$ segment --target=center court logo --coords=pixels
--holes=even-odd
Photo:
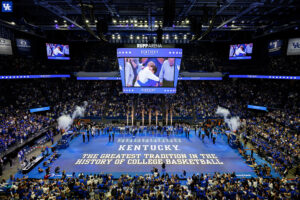
[[[13,2],[11,1],[3,1],[1,5],[2,5],[2,12],[12,12],[13,10]]]

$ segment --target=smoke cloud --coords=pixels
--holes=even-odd
[[[65,129],[63,130],[68,130],[73,123],[74,119],[78,117],[83,117],[84,115],[85,110],[88,104],[85,100],[83,106],[77,106],[75,107],[75,111],[71,114],[73,115],[63,115],[61,116],[57,119],[58,123],[58,127],[60,130]]]
[[[70,116],[71,115],[63,115],[61,116],[57,119],[58,123],[58,127],[61,131],[62,129],[67,130],[70,126],[71,124],[72,126],[73,120]]]
[[[83,117],[84,115],[85,107],[76,106],[75,109],[75,110],[72,115],[72,119],[75,119],[77,117]]]
[[[225,123],[227,124],[231,131],[236,131],[240,127],[241,121],[240,123],[240,118],[238,117],[233,117],[229,118],[230,113],[228,109],[218,106],[216,113],[217,115],[221,115],[224,119]]]
[[[216,113],[217,114],[223,116],[225,118],[227,118],[230,114],[229,110],[225,108],[218,106]]]

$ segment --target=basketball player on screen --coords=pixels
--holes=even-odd
[[[136,87],[145,87],[154,86],[158,86],[158,83],[159,79],[155,74],[157,70],[156,66],[155,66],[154,62],[150,61],[144,69],[140,71],[137,77],[137,79],[134,85]]]
[[[63,56],[64,55],[62,51],[61,52],[61,48],[62,47],[58,46],[53,50],[53,56]]]
[[[244,52],[244,47],[242,44],[235,52],[235,56],[245,56],[246,54],[245,50]]]

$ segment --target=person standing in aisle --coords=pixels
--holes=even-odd
[[[217,136],[217,134],[214,130],[213,133],[213,137],[212,135],[213,139],[213,144],[215,144]]]
[[[82,134],[83,139],[83,143],[85,143],[85,131],[83,131]]]

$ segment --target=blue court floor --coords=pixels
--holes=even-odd
[[[105,163],[101,163],[101,156],[105,155],[131,154],[140,155],[139,160],[146,160],[146,153],[149,159],[150,154],[162,156],[162,154],[172,154],[181,155],[185,154],[189,159],[191,154],[196,155],[198,162],[186,163],[166,163],[166,172],[170,174],[177,174],[181,175],[184,169],[188,176],[195,174],[207,173],[212,174],[216,172],[225,173],[230,173],[234,172],[241,177],[256,177],[252,167],[248,166],[237,150],[228,146],[226,136],[219,136],[216,141],[216,144],[213,144],[212,140],[206,137],[204,142],[191,131],[189,140],[184,135],[176,136],[155,136],[146,134],[142,135],[138,135],[134,138],[130,135],[124,136],[116,134],[114,142],[109,142],[108,135],[103,135],[91,137],[89,142],[83,143],[82,136],[75,137],[70,143],[69,147],[65,149],[57,150],[62,155],[50,165],[52,178],[59,178],[61,174],[55,174],[54,169],[59,166],[61,170],[66,170],[67,176],[71,176],[74,171],[77,174],[82,173],[86,174],[95,173],[109,173],[118,178],[122,174],[128,174],[133,175],[150,173],[154,166],[161,172],[161,164],[155,164],[142,162],[138,164],[130,161],[138,159],[125,158],[122,164],[116,164],[116,159],[111,159],[110,164],[106,158]],[[38,168],[47,169],[41,163],[25,176],[32,178],[42,178],[46,173],[38,173]],[[100,161],[86,163],[87,156],[90,156],[98,153],[97,157]],[[25,175],[18,173],[15,177],[21,177]],[[212,155],[214,159],[209,159],[208,155]],[[148,149],[144,149],[142,145],[146,145]],[[199,161],[204,160],[205,164]],[[168,138],[168,142],[163,140]],[[150,150],[150,145],[154,145]],[[159,145],[162,149],[157,149]],[[135,141],[131,141],[131,139],[136,139]],[[133,145],[141,145],[136,147]]]

